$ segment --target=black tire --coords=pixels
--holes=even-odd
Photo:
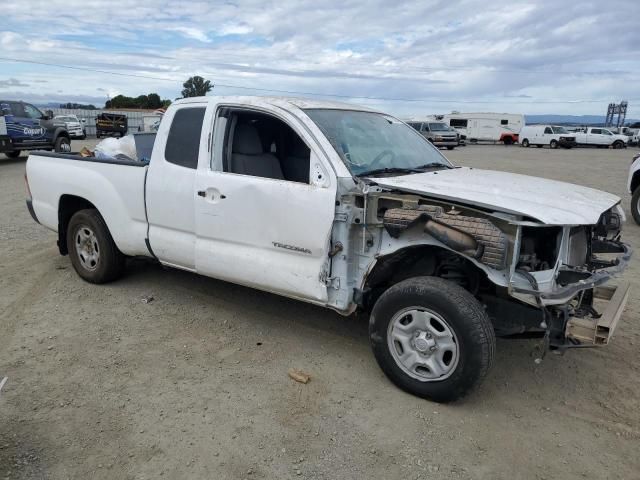
[[[522,147],[529,147],[530,145],[529,140],[525,138],[524,140],[523,138],[522,144],[521,142]]]
[[[125,265],[125,257],[116,246],[104,220],[96,209],[85,209],[77,212],[70,219],[67,230],[67,247],[72,265],[80,277],[88,282],[98,284],[105,283],[115,280],[122,275]],[[98,252],[96,261],[92,263],[87,255],[83,256],[82,241],[86,241],[93,253]]]
[[[631,202],[630,208],[631,206],[631,212],[635,222],[640,226],[640,186],[633,191]]]
[[[71,144],[69,138],[61,136],[60,135],[55,142],[54,149],[55,152],[62,153],[67,153],[71,152]]]
[[[558,145],[558,141],[554,139],[553,141],[552,139],[549,145],[551,149],[557,149]]]
[[[13,150],[15,151],[5,152],[5,154],[6,156],[13,159],[17,158],[20,156],[21,152],[20,150]]]
[[[415,277],[403,281],[391,287],[379,297],[370,315],[369,330],[372,349],[378,364],[390,380],[400,388],[417,396],[438,402],[450,402],[461,398],[478,386],[487,374],[494,360],[496,343],[494,329],[481,304],[468,292],[458,285],[436,277]],[[402,352],[392,352],[393,347],[389,345],[389,326],[404,310],[419,307],[418,312],[428,311],[441,317],[454,335],[454,343],[457,347],[457,357],[455,364],[443,380],[431,379],[420,380],[410,375],[393,356]],[[418,358],[426,358],[433,354],[427,353],[423,354],[417,353]],[[408,313],[398,321],[401,321],[412,315]],[[410,324],[415,320],[410,319]]]
[[[616,149],[620,149],[624,148],[624,142],[623,142],[619,140],[613,143],[613,148]]]
[[[512,137],[510,136],[506,136],[508,137],[504,137],[503,142],[504,145],[512,145],[514,142]]]
[[[452,150],[456,147],[452,146],[447,146],[448,151],[449,150]]]

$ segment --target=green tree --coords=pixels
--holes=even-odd
[[[183,83],[182,97],[185,98],[190,97],[205,96],[212,89],[214,85],[208,80],[206,80],[202,77],[198,76],[193,76]]]
[[[118,95],[109,100],[105,104],[105,109],[111,109],[133,108],[142,109],[155,109],[167,106],[172,102],[167,99],[163,99],[156,93],[151,93],[147,95],[140,95],[137,97],[129,97],[122,95]]]

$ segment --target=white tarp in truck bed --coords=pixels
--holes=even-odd
[[[441,199],[450,200],[504,212],[527,216],[549,225],[589,225],[597,223],[601,214],[619,202],[620,198],[612,194],[589,188],[568,183],[511,173],[463,167],[459,168],[392,177],[377,177],[369,179],[381,186]]]

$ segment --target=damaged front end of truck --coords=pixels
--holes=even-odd
[[[374,186],[367,186],[364,196],[356,196],[351,209],[362,213],[358,232],[363,233],[352,239],[352,249],[365,257],[376,251],[374,260],[362,275],[360,287],[355,289],[355,299],[360,306],[366,308],[392,283],[417,275],[438,276],[459,284],[469,291],[482,303],[494,326],[497,335],[507,337],[543,338],[545,350],[606,345],[612,337],[627,300],[630,286],[625,282],[612,287],[608,281],[625,268],[631,256],[631,249],[620,240],[624,215],[618,203],[601,213],[596,223],[584,225],[550,225],[525,215],[501,211]],[[349,211],[348,200],[342,204]]]

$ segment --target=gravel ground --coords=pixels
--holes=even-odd
[[[57,255],[55,235],[32,221],[24,204],[24,159],[0,158],[0,372],[10,377],[0,396],[0,479],[200,479],[363,479],[380,478],[529,479],[633,479],[640,473],[640,388],[639,263],[635,259],[624,275],[635,287],[613,343],[608,348],[570,351],[563,357],[550,355],[538,366],[531,355],[536,342],[499,340],[496,363],[482,387],[464,401],[444,406],[421,400],[396,389],[382,374],[370,353],[365,319],[345,318],[324,309],[141,261],[132,261],[125,279],[98,287],[79,280],[67,258]],[[628,214],[629,195],[625,191],[626,174],[633,151],[587,149],[557,150],[494,146],[470,146],[445,153],[458,164],[537,175],[599,188],[620,195]],[[307,385],[295,383],[286,374],[290,367],[301,368],[313,376]],[[624,236],[636,249],[640,244],[640,228],[629,221]]]

